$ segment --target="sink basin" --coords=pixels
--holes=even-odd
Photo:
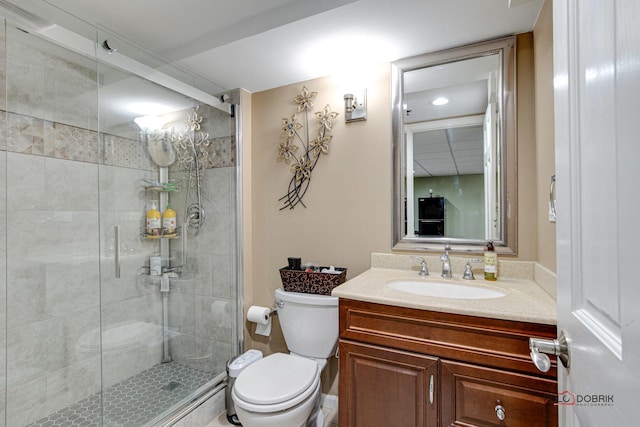
[[[402,281],[396,281],[388,282],[387,286],[393,289],[412,294],[442,298],[459,299],[484,299],[499,298],[507,295],[500,291],[478,287],[458,284],[447,282],[413,281],[404,280]]]

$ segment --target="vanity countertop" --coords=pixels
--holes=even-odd
[[[342,298],[389,305],[435,311],[491,318],[555,325],[557,320],[556,309],[556,301],[537,284],[533,280],[509,278],[502,278],[492,282],[481,279],[471,280],[453,279],[443,279],[438,276],[421,277],[417,275],[416,271],[386,268],[372,268],[333,289],[332,295]],[[454,299],[417,295],[393,289],[387,286],[388,282],[397,280],[450,282],[456,284],[493,289],[506,293],[504,297],[488,299]]]

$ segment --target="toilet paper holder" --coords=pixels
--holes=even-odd
[[[246,318],[248,322],[256,323],[256,328],[255,333],[258,335],[269,336],[271,332],[272,326],[272,316],[277,313],[277,308],[273,307],[256,306],[252,306],[248,309]]]

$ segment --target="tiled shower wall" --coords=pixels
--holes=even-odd
[[[99,333],[118,326],[161,325],[161,299],[158,287],[145,280],[144,267],[150,255],[158,251],[157,242],[142,241],[140,234],[148,198],[140,179],[157,177],[157,169],[150,163],[142,143],[134,136],[110,135],[96,132],[97,106],[84,96],[96,93],[95,71],[64,60],[49,50],[27,43],[15,31],[0,40],[0,96],[0,119],[0,200],[6,201],[0,211],[0,425],[18,426],[30,423],[160,362],[163,346],[156,338],[127,351],[114,351],[105,339],[103,353],[99,353]],[[188,263],[181,278],[173,282],[170,297],[171,353],[176,361],[211,372],[223,372],[226,360],[235,352],[235,197],[235,131],[226,113],[205,106],[200,110],[211,139],[209,168],[203,174],[203,198],[208,220],[198,233],[189,232]],[[114,250],[113,227],[117,224],[121,226],[122,278],[114,278]],[[184,217],[184,191],[172,198],[179,220]],[[175,170],[172,176],[186,175]]]

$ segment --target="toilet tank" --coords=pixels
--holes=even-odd
[[[275,292],[275,298],[279,321],[289,351],[307,357],[325,359],[333,355],[338,337],[338,297],[291,292],[287,292],[279,288]]]

